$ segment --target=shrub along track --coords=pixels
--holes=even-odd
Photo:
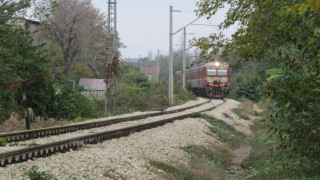
[[[25,161],[32,159],[36,157],[45,157],[53,154],[59,152],[66,152],[71,149],[75,149],[80,148],[84,144],[91,144],[98,143],[103,141],[121,137],[127,136],[133,133],[142,131],[148,129],[154,128],[175,121],[173,120],[184,119],[190,116],[192,113],[199,112],[209,111],[223,104],[225,101],[217,105],[211,106],[201,110],[197,111],[186,112],[182,114],[173,115],[173,116],[156,121],[132,126],[123,128],[96,133],[77,137],[59,141],[36,146],[19,149],[2,153],[0,153],[0,166],[5,166],[9,164],[17,163]],[[99,124],[98,128],[99,127],[104,126],[100,124],[105,122],[105,126],[107,125],[139,119],[152,116],[158,116],[166,114],[179,112],[187,110],[210,102],[212,101],[205,101],[207,102],[184,108],[162,112],[158,112],[142,115],[124,118],[118,118],[110,120],[95,122],[91,122],[94,124]],[[91,123],[82,123],[79,128],[75,125],[63,126],[63,128],[55,131],[60,134],[79,130],[80,128],[87,127],[92,128],[97,126],[90,125]],[[55,134],[46,133],[45,129],[50,129],[50,131],[55,128],[44,128],[42,132],[38,132],[38,137],[42,137]],[[30,140],[30,136],[23,135],[24,137],[28,137]],[[54,127],[57,128],[62,128],[62,127]],[[20,140],[22,138],[16,138]],[[21,135],[18,137],[22,137]]]

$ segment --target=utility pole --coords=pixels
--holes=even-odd
[[[116,0],[108,0],[108,16],[107,35],[107,39],[112,41],[112,47],[110,56],[107,56],[106,70],[106,74],[111,74],[111,69],[108,68],[108,65],[113,63],[113,60],[117,53],[118,53],[117,42],[117,18],[116,13],[117,15],[116,9],[117,11],[116,4]],[[105,117],[109,116],[108,115],[108,98],[109,94],[108,89],[111,83],[111,76],[106,78],[106,84],[105,103]],[[114,114],[116,114],[116,99],[117,93],[116,88],[117,80],[115,77],[115,82],[113,83],[114,87]]]
[[[160,62],[160,50],[158,50],[157,61],[157,79],[156,77],[157,82],[159,82],[160,68],[160,64],[159,66]]]
[[[173,105],[173,73],[173,33],[172,35],[173,29],[173,19],[172,15],[173,11],[173,8],[174,7],[170,6],[170,20],[169,33],[170,31],[169,38],[169,104],[172,105]]]
[[[183,64],[182,77],[183,75],[182,80],[182,85],[184,89],[186,85],[186,73],[185,75],[186,69],[186,27],[184,27],[183,30],[183,35],[184,39],[183,42],[184,40],[183,45]]]

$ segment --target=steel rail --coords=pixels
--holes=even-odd
[[[92,144],[101,142],[112,139],[121,137],[128,136],[133,133],[138,132],[149,129],[164,125],[164,124],[172,122],[175,120],[184,119],[191,116],[194,112],[190,112],[192,113],[188,113],[181,115],[179,115],[161,120],[153,122],[123,128],[87,135],[77,137],[51,143],[49,143],[37,146],[24,148],[16,150],[0,153],[0,168],[10,164],[22,162],[26,161],[30,159],[41,157],[46,157],[58,152],[66,152],[72,149],[74,150],[80,148],[85,144]],[[224,104],[225,101],[222,103],[214,106],[197,112],[199,113],[212,110],[221,105]]]
[[[7,133],[0,133],[0,138],[5,138],[7,143],[13,142],[17,142],[32,139],[43,137],[45,137],[73,132],[80,130],[82,130],[100,127],[106,126],[122,122],[124,122],[142,119],[150,117],[179,112],[199,106],[210,102],[210,100],[194,105],[178,109],[166,111],[153,112],[141,115],[139,115],[128,117],[122,117],[99,121],[91,122],[80,123],[62,126],[51,127],[32,130],[23,131],[19,131]]]

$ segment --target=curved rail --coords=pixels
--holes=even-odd
[[[100,142],[111,139],[116,138],[127,136],[133,133],[142,131],[148,129],[154,128],[174,121],[180,119],[185,119],[195,112],[191,113],[187,113],[183,115],[179,115],[161,120],[153,122],[137,125],[119,129],[92,134],[55,142],[32,147],[29,147],[2,153],[0,153],[0,166],[4,167],[4,166],[15,163],[23,162],[36,157],[46,157],[58,152],[66,152],[72,149],[76,149],[80,148],[84,144],[92,144]],[[220,105],[224,104],[225,101],[222,103],[214,106],[203,110],[197,112],[203,112],[212,110]]]
[[[106,126],[122,122],[137,120],[142,119],[149,117],[157,116],[161,115],[174,113],[184,111],[207,103],[211,101],[209,100],[195,105],[194,105],[178,109],[166,111],[147,113],[148,114],[139,115],[128,117],[122,117],[105,120],[98,121],[94,122],[88,122],[69,125],[53,127],[37,129],[33,130],[21,131],[6,133],[2,133],[0,134],[0,138],[5,138],[7,143],[13,142],[17,142],[32,139],[62,134],[73,132],[80,130],[88,129]]]

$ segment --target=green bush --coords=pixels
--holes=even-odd
[[[260,100],[263,97],[267,95],[266,89],[265,88],[262,83],[262,79],[257,75],[251,75],[237,74],[233,79],[230,88],[230,97],[236,99],[243,98],[243,97],[251,100],[256,101]]]
[[[84,118],[95,118],[96,114],[93,103],[85,96],[81,94],[82,88],[73,89],[69,84],[64,83],[61,87],[60,92],[56,95],[55,100],[54,111],[56,116],[60,118],[66,118],[69,120],[77,117],[80,116]]]
[[[6,144],[7,143],[5,138],[0,138],[0,145]]]
[[[129,66],[128,63],[125,67],[126,71],[123,71],[123,74],[119,77],[118,86],[119,90],[117,100],[117,110],[119,114],[125,113],[129,113],[137,111],[156,110],[162,110],[169,106],[168,101],[168,87],[167,83],[163,81],[157,82],[154,80],[150,79],[139,71],[139,69],[134,66]],[[176,84],[174,91],[174,96],[176,104],[180,104],[196,97],[186,89],[182,88],[180,84]]]
[[[54,81],[52,77],[48,74],[44,75],[43,74],[43,79],[40,81],[33,84],[29,86],[27,90],[28,100],[29,107],[32,107],[33,110],[36,115],[38,115],[46,117],[52,117],[54,114],[53,104],[55,96],[56,96],[56,91],[54,87]]]
[[[32,168],[31,168],[27,171],[23,173],[23,176],[27,176],[31,179],[29,180],[56,180],[58,179],[53,176],[53,175],[46,171],[39,172],[37,166],[32,166]]]
[[[181,104],[189,100],[197,98],[196,97],[191,91],[186,88],[184,88],[183,89],[182,84],[181,82],[179,83],[175,83],[174,92],[174,102],[177,104]]]
[[[4,90],[2,87],[0,83],[0,123],[9,118],[12,112],[16,112],[20,114],[24,113],[23,112],[23,107],[17,103],[18,99],[21,98],[21,93],[17,93],[19,92],[18,89]]]

